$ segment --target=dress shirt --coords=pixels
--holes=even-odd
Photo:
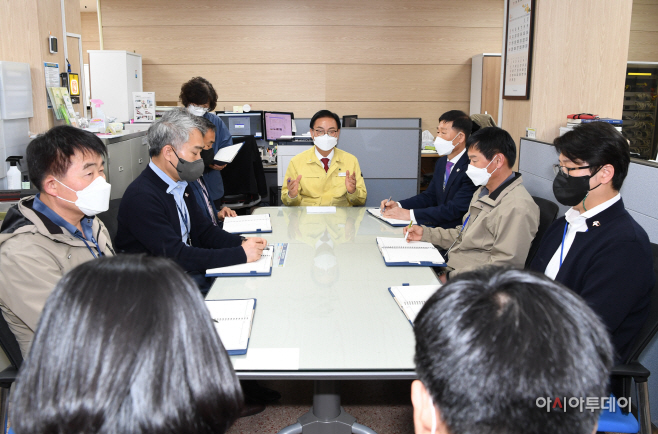
[[[322,156],[319,152],[317,148],[317,147],[314,146],[316,155],[319,160],[322,161],[323,158],[327,158],[329,160],[327,163],[327,167],[330,167],[332,159],[333,159],[334,155],[334,150],[332,149],[330,153],[327,157]]]
[[[186,181],[175,181],[172,179],[156,165],[151,161],[148,166],[168,185],[166,192],[173,195],[178,209],[179,218],[181,230],[181,234],[183,243],[188,244],[189,236],[189,227],[191,224],[188,210],[185,202],[183,198],[187,185],[188,185]]]

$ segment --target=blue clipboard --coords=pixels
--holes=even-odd
[[[372,209],[368,209],[368,214],[377,219],[393,227],[405,227],[409,225],[409,223],[391,223],[383,218],[374,214],[371,212],[369,211]]]
[[[251,332],[252,326],[253,328],[253,323],[255,316],[255,311],[257,302],[257,298],[253,298],[254,302],[253,309],[253,314],[251,320],[249,332],[249,336],[248,338],[246,347],[243,349],[226,350],[229,356],[240,355],[245,355],[247,352],[250,340]],[[223,301],[236,300],[234,299],[223,299],[219,300],[207,300],[210,301]]]
[[[271,276],[273,267],[272,263],[274,254],[274,246],[269,246],[264,249],[271,251],[270,263],[269,270],[265,272],[261,272],[253,271],[246,273],[244,272],[240,273],[227,271],[229,272],[218,271],[225,267],[218,268],[216,272],[210,273],[206,272],[205,277],[244,277],[267,276]]]
[[[389,287],[388,290],[390,294],[393,298],[407,320],[408,320],[412,327],[414,327],[413,322],[409,318],[404,310],[402,306],[395,296],[391,289],[391,287]],[[405,283],[401,286],[409,286],[409,284],[407,283]]]

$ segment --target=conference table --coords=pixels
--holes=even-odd
[[[313,214],[305,207],[261,207],[253,214],[270,214],[272,233],[263,234],[270,244],[287,243],[285,262],[274,263],[271,276],[216,278],[206,300],[257,298],[257,303],[247,355],[230,357],[239,379],[314,380],[313,407],[294,424],[279,431],[283,434],[298,433],[310,434],[329,433],[375,433],[370,429],[360,424],[340,407],[339,380],[356,380],[414,379],[414,339],[412,327],[389,292],[390,286],[440,284],[431,267],[387,267],[377,246],[376,237],[402,237],[402,229],[393,227],[373,217],[362,207],[351,208],[339,207],[332,213]]]

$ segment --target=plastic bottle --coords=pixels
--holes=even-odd
[[[23,181],[21,187],[23,190],[27,190],[31,188],[30,187],[31,185],[27,175],[24,175],[23,177]]]
[[[16,164],[20,164],[20,160],[24,157],[20,156],[11,156],[7,157],[6,161],[10,163],[10,169],[6,172],[7,182],[7,190],[21,190],[21,173]]]
[[[90,99],[91,103],[93,104],[92,112],[92,118],[90,122],[90,130],[96,130],[100,133],[105,133],[107,130],[107,119],[104,113],[100,108],[102,104],[104,104],[102,100],[96,99]]]

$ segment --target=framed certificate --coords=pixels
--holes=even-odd
[[[535,0],[507,0],[506,28],[504,77],[503,84],[503,99],[529,99],[534,23]]]

